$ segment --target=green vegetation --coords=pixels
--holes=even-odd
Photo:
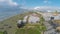
[[[46,29],[47,28],[43,25],[40,24],[42,23],[32,24],[25,24],[27,25],[22,28],[18,29],[17,26],[17,21],[19,20],[23,20],[23,17],[27,15],[32,14],[32,12],[30,12],[28,13],[20,14],[9,18],[5,20],[0,22],[0,31],[3,31],[6,30],[8,34],[41,34],[41,31],[45,31]],[[41,21],[43,21],[45,20],[42,18],[40,18],[44,20]],[[40,14],[39,18],[41,16]],[[0,32],[2,34],[4,33]]]
[[[14,34],[41,34],[41,32],[46,30],[45,26],[41,26],[38,22],[38,24],[25,24],[27,25],[20,29],[17,29],[16,33]]]
[[[0,34],[2,34],[4,33],[0,31]]]
[[[3,34],[8,34],[7,31],[4,31]]]
[[[40,22],[42,25],[45,20],[41,15],[40,20]]]
[[[28,28],[30,29],[25,28],[23,29],[18,29],[16,33],[17,34],[41,34],[41,32],[38,32],[40,31],[35,28]]]

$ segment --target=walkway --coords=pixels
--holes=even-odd
[[[44,32],[44,34],[57,34],[59,33],[55,32],[55,28],[54,30],[53,26],[51,26],[48,22],[44,22],[45,27],[46,25],[47,31]]]

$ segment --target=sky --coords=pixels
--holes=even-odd
[[[24,4],[24,6],[30,7],[41,6],[51,6],[60,7],[60,0],[13,0],[15,1],[19,4],[22,4],[20,5]]]
[[[26,0],[26,5],[29,6],[33,7],[36,6],[60,6],[60,0]]]
[[[18,10],[20,8],[36,8],[34,9],[39,8],[45,8],[43,7],[48,8],[53,8],[51,7],[55,8],[56,8],[56,7],[60,9],[60,0],[0,0],[0,11],[7,10]]]

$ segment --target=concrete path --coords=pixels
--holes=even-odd
[[[53,26],[51,26],[48,22],[44,22],[45,27],[46,25],[47,31],[44,32],[44,34],[57,34],[59,33],[55,32],[55,28],[54,30]]]

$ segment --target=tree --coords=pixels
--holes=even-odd
[[[46,32],[46,27],[44,26],[42,26],[42,33],[44,34],[45,30]]]
[[[46,20],[42,17],[41,16],[40,21],[41,25],[43,25],[43,22]]]
[[[46,29],[46,28],[43,23],[45,20],[43,17],[44,16],[41,16],[40,21],[42,26],[40,27],[41,33],[41,34],[45,34],[44,33]]]

